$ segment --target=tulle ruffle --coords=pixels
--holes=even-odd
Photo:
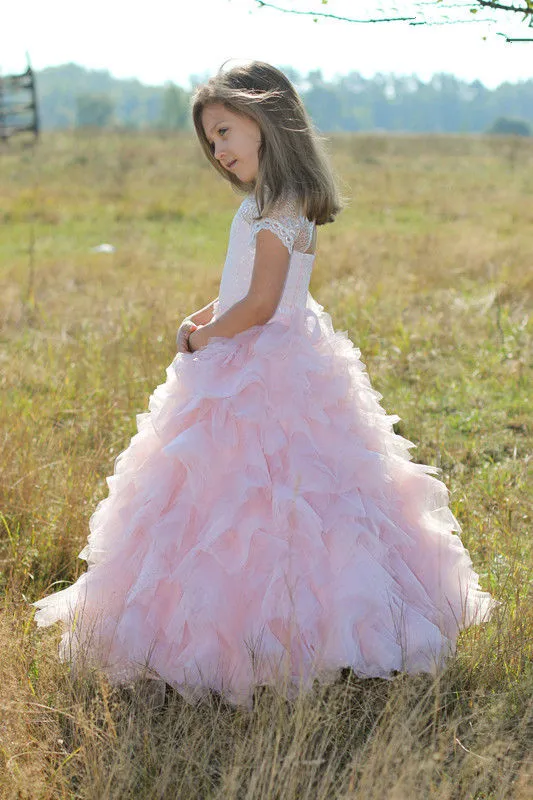
[[[98,504],[90,520],[90,536],[79,557],[88,561],[88,570],[72,586],[35,602],[37,626],[62,622],[60,657],[75,667],[81,658],[106,672],[112,683],[127,683],[142,674],[166,681],[192,702],[214,688],[232,702],[250,705],[254,686],[282,681],[289,698],[302,686],[335,680],[341,667],[351,666],[358,676],[390,678],[392,671],[435,673],[454,652],[459,630],[487,620],[498,603],[481,589],[469,555],[458,534],[460,526],[448,507],[448,491],[434,468],[412,462],[409,450],[413,444],[392,430],[398,416],[386,414],[380,404],[381,395],[372,388],[358,351],[345,332],[334,331],[329,314],[309,295],[306,309],[297,309],[288,320],[276,319],[230,338],[216,337],[195,354],[177,354],[150,398],[148,411],[137,415],[137,430],[127,449],[116,458],[108,496]]]

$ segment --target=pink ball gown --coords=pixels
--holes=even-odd
[[[59,658],[75,667],[81,657],[105,672],[113,684],[128,683],[141,674],[168,683],[192,703],[213,689],[230,702],[251,706],[254,686],[281,681],[289,698],[302,688],[335,680],[342,667],[351,667],[357,676],[391,678],[394,671],[436,673],[455,650],[459,630],[488,620],[498,602],[481,589],[469,555],[458,534],[460,527],[448,506],[448,488],[434,476],[438,469],[412,461],[408,449],[415,446],[392,429],[399,416],[387,415],[380,404],[381,395],[372,388],[359,352],[345,332],[334,331],[330,316],[308,291],[315,255],[307,254],[315,225],[299,214],[295,200],[279,201],[269,217],[258,221],[254,196],[247,195],[234,216],[215,312],[215,319],[246,294],[252,273],[257,231],[266,227],[278,236],[291,253],[289,271],[279,306],[269,323],[252,327],[231,338],[217,337],[193,354],[177,354],[150,398],[149,411],[136,415],[138,431],[115,461],[107,497],[98,504],[90,520],[90,536],[79,557],[88,561],[88,570],[72,585],[35,602],[37,626],[62,622]]]

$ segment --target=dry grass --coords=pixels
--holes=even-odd
[[[1,338],[0,621],[0,797],[10,798],[291,798],[527,800],[533,795],[533,627],[530,480],[533,257],[532,223],[533,155],[528,140],[475,137],[335,137],[334,160],[351,202],[335,224],[322,229],[311,291],[359,347],[387,411],[400,414],[399,431],[418,444],[415,459],[440,466],[482,585],[505,604],[491,623],[462,633],[456,658],[437,682],[426,675],[359,681],[348,671],[336,684],[287,704],[270,691],[259,695],[253,712],[227,707],[216,698],[195,708],[170,691],[162,708],[153,708],[139,690],[112,690],[98,674],[83,674],[73,679],[55,657],[59,631],[37,631],[29,602],[79,576],[86,565],[76,557],[85,542],[89,515],[107,491],[105,477],[135,431],[135,419],[173,358],[175,329],[183,316],[216,296],[231,219],[238,201],[205,163],[192,138],[47,136],[35,155],[12,145],[0,155],[0,334]],[[113,255],[90,252],[102,241],[117,247]]]

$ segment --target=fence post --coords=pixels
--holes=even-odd
[[[35,76],[30,64],[29,58],[27,54],[27,68],[24,73],[0,77],[0,139],[5,142],[14,134],[24,132],[32,132],[37,140],[40,130]],[[27,116],[30,111],[30,121],[26,120],[18,121],[17,116],[22,115]],[[26,98],[21,100],[17,95],[29,91],[30,99]]]

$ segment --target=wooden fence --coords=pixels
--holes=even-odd
[[[5,142],[14,134],[25,132],[31,132],[37,140],[39,133],[39,122],[35,78],[32,68],[29,64],[24,74],[0,76],[0,140]]]

